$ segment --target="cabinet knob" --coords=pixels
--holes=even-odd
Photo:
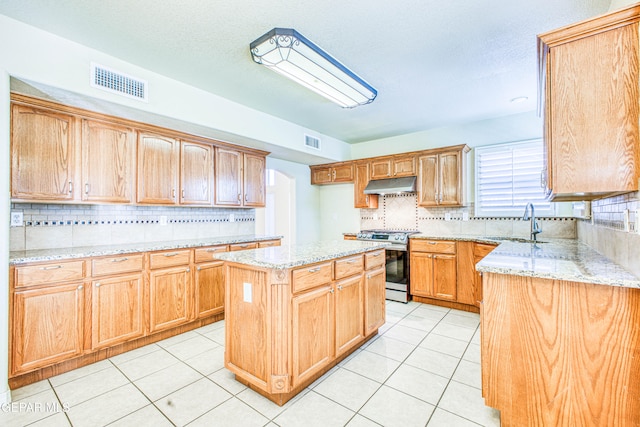
[[[188,268],[187,267],[186,272],[190,272],[190,268]]]
[[[95,287],[99,287],[102,285],[100,283],[96,283],[95,286]]]
[[[83,289],[83,285],[79,285],[77,288],[78,290],[82,290]]]
[[[197,267],[196,269],[197,271],[201,271],[201,267]]]
[[[338,290],[342,290],[342,285],[339,285],[338,288]]]
[[[329,291],[329,293],[333,294],[334,293],[334,289],[332,287]]]

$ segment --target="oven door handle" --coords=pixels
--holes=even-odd
[[[407,246],[405,245],[397,245],[393,244],[391,245],[385,246],[384,250],[391,250],[405,252],[407,251]]]

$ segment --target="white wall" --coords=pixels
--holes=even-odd
[[[613,11],[633,4],[638,2],[635,0],[612,0],[609,10],[609,11]]]
[[[7,238],[0,240],[0,404],[10,402],[10,394],[8,386],[8,332],[9,328],[8,313],[8,289],[9,235],[10,213],[10,203],[8,197],[0,198],[0,228],[5,231],[1,233]],[[10,115],[9,100],[9,76],[0,63],[0,148],[0,182],[0,194],[9,194],[9,177],[10,161],[9,150],[10,142],[9,119]]]
[[[282,172],[295,182],[295,196],[293,197],[295,205],[295,239],[294,244],[302,244],[320,240],[322,235],[320,200],[320,187],[310,185],[310,168],[306,165],[300,164],[270,157],[267,157],[267,168],[276,170]]]
[[[339,240],[343,239],[343,233],[360,231],[360,210],[354,207],[354,184],[332,184],[330,185],[317,186],[320,188],[320,235],[323,240]]]

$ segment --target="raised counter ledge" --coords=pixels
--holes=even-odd
[[[9,257],[9,263],[12,265],[27,263],[102,256],[154,251],[191,248],[241,243],[265,241],[272,240],[281,239],[283,236],[243,235],[236,236],[225,236],[197,239],[190,239],[154,242],[126,244],[118,244],[95,246],[33,250],[23,251],[11,251]]]
[[[390,243],[384,242],[344,241],[323,241],[301,245],[283,246],[215,254],[215,258],[220,260],[263,268],[282,270],[347,256],[382,249]]]

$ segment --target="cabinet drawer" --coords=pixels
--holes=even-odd
[[[92,276],[97,276],[141,271],[143,267],[143,254],[135,254],[133,255],[124,255],[105,258],[92,259]]]
[[[217,253],[226,252],[230,251],[228,245],[222,245],[220,246],[215,246],[203,248],[199,248],[195,249],[195,263],[199,263],[214,260],[213,256]]]
[[[51,284],[57,282],[70,281],[74,281],[83,279],[85,274],[85,260],[79,260],[77,261],[68,261],[43,264],[21,267],[16,267],[16,278],[15,287],[19,287],[46,284]]]
[[[242,250],[255,249],[259,246],[257,242],[249,242],[247,243],[242,243],[234,244],[230,245],[230,251],[238,251]]]
[[[454,254],[456,253],[456,243],[452,241],[426,240],[412,239],[410,245],[411,251],[428,252],[432,252]]]
[[[304,290],[327,284],[332,281],[332,265],[329,261],[329,263],[320,264],[308,266],[298,269],[292,271],[292,288],[294,293]]]
[[[280,240],[272,240],[268,241],[264,241],[258,242],[259,248],[267,247],[280,246],[281,244]]]
[[[183,265],[189,264],[190,258],[190,251],[188,248],[187,250],[165,251],[167,252],[152,253],[150,256],[150,268],[153,269]]]
[[[335,278],[336,280],[351,276],[362,272],[364,265],[364,259],[363,255],[360,255],[341,259],[335,261]]]
[[[368,270],[383,266],[385,263],[385,250],[378,250],[380,251],[370,252],[365,254],[365,269]]]

